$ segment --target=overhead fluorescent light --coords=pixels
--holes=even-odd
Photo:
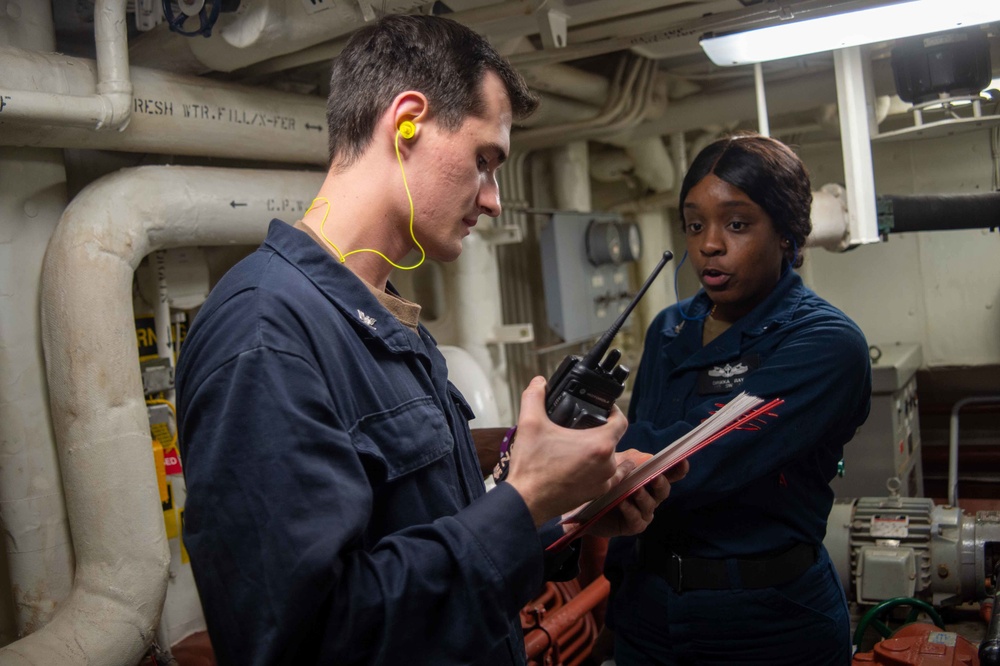
[[[1000,0],[911,0],[837,14],[788,22],[767,27],[715,36],[710,34],[699,40],[703,50],[714,63],[721,66],[745,65],[913,36],[1000,21]]]

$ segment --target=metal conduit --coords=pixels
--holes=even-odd
[[[958,452],[959,430],[959,413],[962,408],[971,404],[995,404],[1000,403],[1000,395],[991,395],[987,396],[975,396],[962,399],[955,403],[950,413],[949,444],[948,489],[948,504],[953,507],[958,506]]]

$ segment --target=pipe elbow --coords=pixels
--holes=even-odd
[[[132,87],[130,83],[126,82],[111,82],[107,85],[101,83],[98,87],[98,95],[101,101],[104,111],[102,119],[96,125],[95,130],[118,131],[125,130],[131,119],[132,95]]]

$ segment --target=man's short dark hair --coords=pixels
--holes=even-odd
[[[481,35],[458,23],[441,17],[420,15],[388,15],[356,32],[333,64],[327,110],[330,162],[341,167],[351,165],[365,150],[372,139],[376,122],[399,93],[408,90],[417,90],[427,97],[432,117],[447,130],[456,131],[467,117],[485,113],[485,103],[480,94],[480,86],[486,71],[494,71],[503,82],[510,100],[514,119],[524,118],[535,110],[539,102],[520,75]]]

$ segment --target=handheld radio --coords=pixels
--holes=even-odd
[[[583,357],[572,355],[566,357],[548,381],[546,393],[546,411],[553,422],[564,427],[579,429],[591,428],[605,423],[615,401],[624,392],[624,384],[629,374],[629,369],[618,364],[621,354],[620,350],[614,349],[605,355],[613,339],[625,321],[660,271],[673,256],[670,251],[665,251],[662,258],[627,307],[588,353]]]

